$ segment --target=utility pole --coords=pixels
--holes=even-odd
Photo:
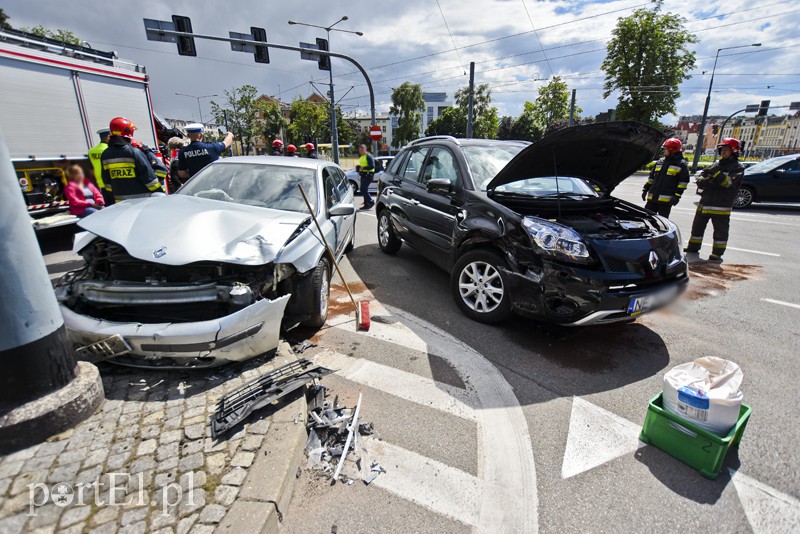
[[[568,126],[573,126],[574,124],[575,102],[576,100],[576,89],[573,89],[572,92],[570,107],[570,110]]]
[[[475,63],[470,61],[469,89],[468,102],[468,113],[466,133],[466,138],[473,138],[474,108],[474,73]]]
[[[175,95],[179,96],[183,96],[196,99],[199,113],[200,123],[204,123],[203,118],[202,110],[200,102],[201,99],[215,97],[220,96],[216,94],[212,95],[197,96],[181,93],[176,92]]]

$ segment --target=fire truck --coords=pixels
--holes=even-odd
[[[74,223],[76,218],[69,216],[63,190],[66,180],[65,169],[74,162],[83,166],[87,176],[94,176],[87,150],[100,141],[96,131],[108,125],[110,120],[117,116],[128,117],[137,126],[136,139],[158,151],[158,139],[181,134],[164,126],[154,114],[149,87],[149,78],[143,66],[120,60],[115,53],[96,50],[86,45],[77,46],[15,30],[2,30],[0,37],[0,123],[32,223],[37,230]]]

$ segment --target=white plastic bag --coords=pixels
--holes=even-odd
[[[706,356],[685,364],[676,366],[665,374],[663,392],[663,407],[668,411],[704,429],[721,436],[725,436],[737,422],[743,398],[740,388],[744,374],[736,363],[718,357]]]

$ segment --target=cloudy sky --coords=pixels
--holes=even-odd
[[[166,20],[173,14],[191,16],[194,32],[225,36],[229,31],[248,32],[251,25],[266,28],[269,41],[293,45],[325,35],[321,30],[286,24],[289,19],[327,26],[346,14],[350,19],[337,27],[364,32],[363,37],[342,33],[331,34],[332,50],[351,55],[366,67],[375,87],[378,111],[388,111],[391,89],[406,80],[421,83],[424,90],[452,93],[467,82],[468,62],[476,61],[476,81],[490,83],[500,114],[519,115],[525,101],[534,99],[543,79],[560,74],[577,92],[578,103],[589,116],[614,106],[615,98],[602,99],[603,74],[600,70],[606,43],[617,19],[650,2],[643,0],[451,0],[329,1],[308,0],[292,2],[153,0],[106,3],[108,9],[101,14],[98,2],[50,0],[17,0],[1,4],[14,27],[39,25],[69,29],[97,49],[118,51],[119,56],[147,66],[156,112],[167,117],[198,119],[197,101],[176,94],[211,95],[249,82],[263,92],[289,101],[312,91],[310,81],[327,83],[327,74],[294,52],[271,50],[270,65],[255,64],[251,55],[233,52],[225,42],[197,41],[198,58],[178,57],[175,45],[146,41],[142,17]],[[678,114],[701,114],[716,49],[762,42],[762,46],[721,52],[710,113],[726,114],[766,98],[776,106],[800,99],[800,0],[707,0],[700,2],[666,0],[664,10],[685,16],[688,28],[701,39],[695,47],[699,63],[692,78],[682,85]],[[342,60],[333,59],[337,95],[345,112],[368,111],[368,94],[362,77]],[[207,98],[203,103],[205,114],[209,110]]]

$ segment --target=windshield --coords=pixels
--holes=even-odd
[[[551,197],[555,198],[559,197],[599,197],[600,195],[593,187],[583,179],[570,177],[539,177],[515,181],[511,183],[498,186],[493,190],[497,193],[503,193],[528,196],[540,198]]]
[[[273,165],[233,163],[220,163],[207,166],[184,185],[177,194],[188,195],[196,197],[280,210],[307,213],[308,211],[298,187],[302,186],[315,212],[317,195],[315,175],[315,169]]]
[[[511,143],[505,143],[494,145],[472,145],[463,147],[463,152],[466,158],[467,162],[476,184],[481,190],[485,191],[488,184],[526,145]]]
[[[746,169],[747,174],[751,174],[768,173],[793,160],[795,156],[791,156],[785,157],[772,158],[758,163]]]

